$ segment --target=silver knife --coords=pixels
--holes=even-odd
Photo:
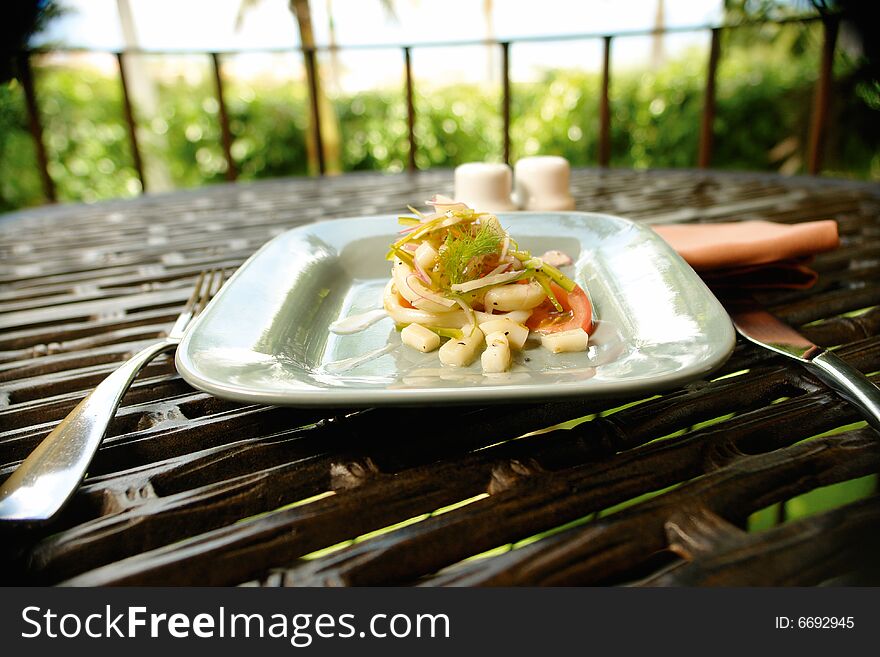
[[[736,330],[744,337],[755,344],[796,360],[800,362],[836,392],[856,407],[875,430],[880,431],[880,389],[858,370],[831,352],[816,345],[755,303],[748,303],[741,309],[725,303]]]

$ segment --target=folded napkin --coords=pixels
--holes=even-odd
[[[795,224],[781,224],[764,221],[748,221],[733,223],[659,225],[651,227],[684,258],[711,286],[722,287],[745,286],[751,288],[802,288],[811,286],[819,276],[807,266],[813,255],[835,249],[839,244],[837,224],[833,219]]]

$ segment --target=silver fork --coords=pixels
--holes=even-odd
[[[85,476],[88,468],[124,395],[141,369],[157,356],[176,348],[194,317],[200,313],[223,284],[223,270],[201,271],[192,294],[168,335],[159,342],[143,349],[105,379],[71,411],[22,463],[0,488],[0,521],[38,522],[52,519],[72,496]]]

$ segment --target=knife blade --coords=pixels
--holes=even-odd
[[[798,361],[841,396],[855,406],[874,429],[880,432],[880,389],[860,371],[833,353],[815,344],[763,308],[754,300],[743,301],[739,300],[736,304],[725,302],[725,306],[738,333],[752,343]]]

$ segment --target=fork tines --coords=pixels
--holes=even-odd
[[[222,286],[225,276],[224,269],[219,269],[203,270],[199,275],[196,281],[192,294],[186,303],[184,310],[195,314],[204,309],[208,302],[219,290]]]

